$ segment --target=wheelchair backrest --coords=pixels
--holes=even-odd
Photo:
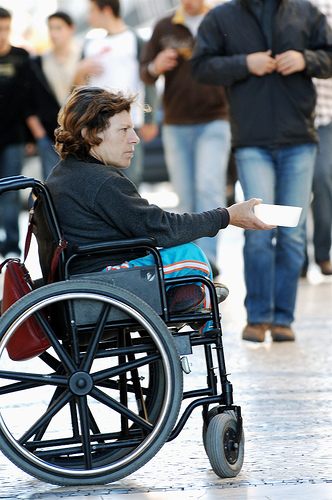
[[[37,240],[39,260],[42,273],[45,284],[63,279],[64,255],[62,251],[65,247],[66,243],[56,218],[54,208],[51,204],[50,196],[46,198],[44,192],[33,190],[34,205],[31,214],[32,230]]]

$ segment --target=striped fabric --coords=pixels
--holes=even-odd
[[[165,279],[189,275],[201,275],[209,278],[213,281],[210,265],[203,251],[194,243],[190,243],[169,248],[164,248],[160,249],[160,253],[162,260]],[[115,266],[109,265],[103,271],[115,270],[141,266],[152,265],[154,264],[154,259],[152,255],[148,255],[141,258],[134,259]],[[205,301],[202,307],[208,308],[211,306],[210,295],[207,287],[204,287],[206,296]]]

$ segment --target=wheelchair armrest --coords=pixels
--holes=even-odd
[[[95,244],[84,245],[78,246],[74,246],[72,250],[73,254],[82,255],[87,254],[93,252],[101,252],[108,251],[115,252],[120,250],[124,250],[143,247],[156,248],[156,239],[148,237],[146,238],[134,238],[123,240],[118,240],[114,241]]]

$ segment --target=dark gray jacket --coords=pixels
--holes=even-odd
[[[324,15],[307,0],[281,0],[272,22],[272,47],[268,42],[261,24],[250,9],[248,0],[232,0],[216,7],[208,13],[201,24],[191,61],[192,73],[200,82],[225,86],[229,107],[233,147],[260,146],[283,146],[317,142],[317,136],[314,126],[314,113],[316,94],[311,77],[327,78],[332,76],[332,32]],[[275,72],[260,77],[250,74],[246,62],[246,56],[252,53],[270,50],[273,55],[282,53],[288,50],[302,51],[306,61],[306,67],[304,71],[285,76]]]
[[[220,229],[228,225],[228,216],[226,212],[215,209],[197,214],[193,213],[179,214],[167,212],[155,205],[150,205],[147,200],[140,196],[134,184],[117,168],[105,165],[90,157],[88,162],[76,160],[73,156],[55,166],[46,180],[46,184],[50,191],[61,226],[68,244],[69,254],[74,245],[90,244],[136,237],[154,237],[159,247],[171,247],[190,242],[202,237],[214,237]],[[122,257],[115,258],[112,262],[105,262],[105,258],[92,258],[85,264],[75,270],[75,272],[100,270],[107,265],[118,264],[126,259]],[[137,256],[131,253],[131,260]]]

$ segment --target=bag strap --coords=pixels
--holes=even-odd
[[[55,249],[51,264],[50,271],[48,276],[47,285],[53,282],[56,270],[58,266],[60,255],[67,246],[67,242],[62,234],[61,237],[56,248]],[[24,265],[30,248],[32,235],[33,231],[33,221],[34,211],[32,207],[29,212],[29,223],[25,242],[24,253],[23,265]],[[20,258],[10,258],[3,261],[0,265],[0,273],[5,265],[10,261],[20,262]]]
[[[54,252],[53,259],[52,257],[51,267],[48,278],[47,284],[53,283],[54,279],[55,273],[58,266],[59,260],[60,255],[67,246],[67,242],[63,236],[62,236],[58,243],[58,244]]]
[[[25,263],[30,247],[32,234],[32,218],[33,216],[30,209],[29,216],[29,222],[26,239],[25,242],[24,252],[24,256],[23,263]]]
[[[51,264],[51,266],[47,281],[47,285],[53,282],[55,274],[59,261],[59,257],[62,252],[67,246],[67,242],[62,234],[61,237],[56,248],[55,249]],[[33,230],[33,224],[34,210],[35,209],[31,208],[29,214],[29,224],[25,244],[24,255],[24,259],[23,263],[25,263],[30,247],[32,234]]]

